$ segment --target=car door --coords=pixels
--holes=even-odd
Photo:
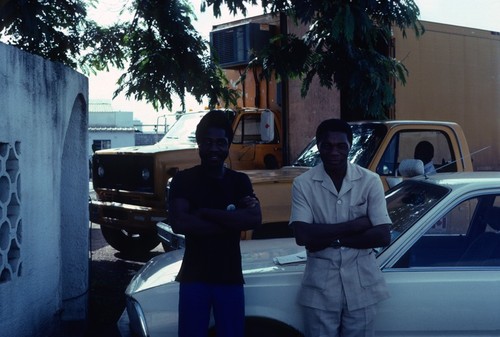
[[[422,228],[416,228],[400,236],[401,245],[393,250],[394,259],[384,265],[382,269],[391,294],[391,298],[379,304],[376,325],[377,336],[489,336],[498,335],[500,330],[500,269],[500,256],[493,256],[494,246],[499,246],[500,238],[495,238],[496,233],[485,220],[485,214],[488,209],[500,205],[500,197],[495,193],[487,193],[480,195],[464,196],[459,200],[450,200],[446,208],[422,218]],[[485,233],[493,239],[488,243],[480,244],[474,251],[475,257],[465,259],[474,244]],[[495,255],[500,255],[496,250]]]

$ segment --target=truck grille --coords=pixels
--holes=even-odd
[[[94,188],[105,188],[137,192],[154,193],[154,156],[114,155],[101,155],[95,154],[93,158],[92,172]]]

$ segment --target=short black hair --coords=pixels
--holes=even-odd
[[[328,119],[320,123],[316,130],[316,142],[319,143],[325,136],[327,132],[341,132],[346,134],[349,142],[352,146],[353,135],[351,127],[348,123],[340,119]]]
[[[434,148],[432,144],[428,141],[420,141],[415,148],[414,153],[414,159],[420,159],[425,164],[430,163],[434,156]]]
[[[233,139],[233,133],[232,126],[228,117],[227,113],[221,110],[211,110],[204,115],[198,124],[196,130],[195,135],[197,143],[200,143],[203,137],[206,133],[209,128],[219,128],[224,129],[230,145]]]

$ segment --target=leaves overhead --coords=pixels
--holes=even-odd
[[[402,63],[391,55],[393,26],[401,29],[405,37],[406,29],[411,28],[419,37],[425,30],[418,20],[419,10],[414,1],[408,0],[395,1],[383,0],[357,0],[353,1],[343,0],[262,0],[262,6],[268,6],[270,13],[286,12],[295,22],[308,28],[303,37],[290,34],[279,36],[270,47],[260,54],[265,75],[274,72],[278,79],[298,78],[302,80],[302,97],[306,96],[314,78],[318,78],[320,85],[329,88],[335,87],[341,91],[349,114],[376,119],[386,118],[386,112],[394,103],[393,83],[395,79],[405,85],[408,72]]]
[[[135,14],[125,38],[124,43],[129,51],[129,64],[127,70],[118,80],[118,92],[124,91],[127,96],[133,96],[139,100],[145,100],[152,103],[155,109],[164,108],[172,109],[172,93],[180,97],[184,108],[184,97],[188,91],[200,102],[203,96],[208,96],[210,106],[215,106],[218,102],[219,97],[226,97],[230,103],[236,101],[236,93],[227,87],[221,72],[211,61],[208,44],[195,29],[192,24],[194,17],[192,9],[188,3],[183,1],[161,0],[136,0],[134,4]]]
[[[203,97],[208,97],[210,106],[216,106],[221,98],[228,104],[236,104],[237,92],[229,87],[222,71],[211,61],[208,42],[203,40],[191,23],[195,19],[190,2],[185,0],[133,0],[125,10],[134,13],[133,18],[130,22],[118,23],[108,27],[100,26],[87,18],[87,8],[96,4],[98,0],[1,0],[0,5],[0,39],[21,49],[64,64],[89,74],[109,70],[110,65],[124,71],[118,81],[115,96],[122,92],[128,97],[146,101],[152,104],[155,109],[166,108],[171,110],[174,96],[181,98],[183,110],[185,94],[191,93],[200,103]]]
[[[211,107],[221,101],[234,104],[238,93],[229,88],[223,73],[211,57],[208,41],[204,41],[192,24],[195,19],[190,0],[129,0],[124,10],[132,13],[131,20],[104,27],[88,19],[87,8],[96,4],[98,0],[0,0],[0,39],[23,49],[88,73],[108,70],[109,65],[125,71],[119,79],[115,95],[123,91],[126,96],[148,101],[157,109],[172,108],[173,96],[179,96],[184,104],[184,96],[189,92],[200,102],[204,96],[208,97]],[[390,50],[392,28],[413,29],[417,36],[424,31],[418,20],[419,10],[413,0],[258,0],[201,0],[201,11],[213,11],[215,17],[221,16],[221,7],[226,6],[232,14],[245,14],[249,5],[260,5],[267,14],[278,15],[283,12],[296,23],[308,28],[303,36],[284,34],[274,37],[272,43],[249,65],[249,69],[262,68],[261,77],[268,79],[273,75],[279,80],[295,78],[302,80],[302,95],[306,96],[313,80],[317,77],[322,86],[340,89],[349,111],[358,112],[370,117],[383,118],[386,110],[394,103],[392,85],[394,78],[404,84],[408,72],[401,62],[392,57]]]
[[[25,51],[42,56],[54,61],[58,61],[75,68],[77,64],[77,58],[80,52],[79,32],[83,29],[82,25],[86,16],[86,8],[82,1],[54,0],[49,1],[33,0],[2,0],[0,7],[0,37],[5,36],[7,43],[14,45]]]

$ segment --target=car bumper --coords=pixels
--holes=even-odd
[[[156,225],[157,233],[163,246],[165,247],[169,247],[172,249],[179,249],[185,247],[185,239],[184,235],[174,233],[170,225],[160,221]]]
[[[89,211],[90,221],[101,225],[120,229],[131,230],[140,230],[149,229],[154,230],[157,222],[162,221],[166,219],[166,212],[148,207],[127,204],[114,202],[104,202],[92,200],[89,204]]]

